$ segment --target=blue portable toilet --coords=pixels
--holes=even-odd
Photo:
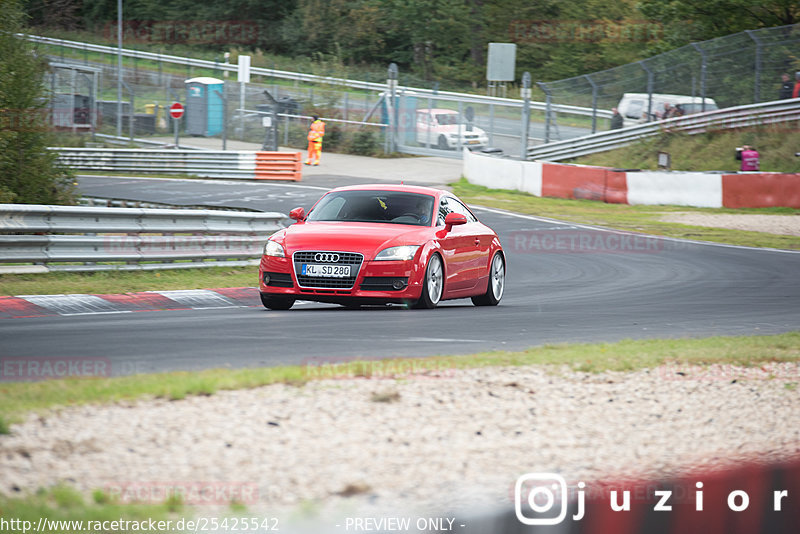
[[[190,135],[210,137],[223,131],[223,107],[224,81],[210,77],[196,77],[185,81],[187,90],[186,109],[186,132]]]

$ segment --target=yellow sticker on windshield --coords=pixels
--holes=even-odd
[[[389,209],[387,207],[387,206],[382,199],[378,198],[378,201],[381,207],[385,210]]]

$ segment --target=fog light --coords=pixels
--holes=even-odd
[[[270,281],[270,277],[269,274],[265,272],[263,276],[264,285],[268,285]]]
[[[395,290],[399,290],[405,288],[405,284],[404,280],[400,279],[395,279],[392,284],[392,286]]]

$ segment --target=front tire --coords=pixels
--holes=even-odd
[[[441,150],[449,150],[450,148],[447,139],[444,135],[440,135],[438,138],[437,147]]]
[[[275,310],[289,310],[294,304],[295,300],[292,298],[270,295],[261,293],[260,296],[263,306],[268,309]]]
[[[496,306],[500,301],[503,295],[505,283],[505,263],[501,252],[496,252],[490,265],[487,291],[482,295],[476,296],[471,299],[474,305],[479,306]]]
[[[424,309],[432,309],[436,307],[440,301],[443,293],[444,275],[443,264],[441,258],[438,254],[433,254],[428,263],[425,273],[421,295],[418,301],[414,304],[413,308]]]

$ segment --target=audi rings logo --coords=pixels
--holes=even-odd
[[[337,263],[339,260],[339,254],[331,253],[316,253],[314,257],[315,261],[323,263]]]

